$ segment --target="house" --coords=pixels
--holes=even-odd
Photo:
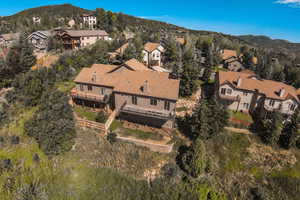
[[[142,66],[132,66],[136,63],[135,59],[130,61],[126,62],[125,66],[111,65],[95,64],[89,68],[84,68],[75,79],[76,87],[72,90],[71,94],[73,101],[77,104],[94,107],[108,107],[116,110],[120,113],[119,117],[125,120],[150,126],[167,128],[171,129],[174,128],[175,120],[175,109],[179,91],[179,80],[169,79],[169,74],[156,72]]]
[[[0,35],[0,47],[10,47],[13,42],[14,41],[19,39],[20,35],[19,33],[11,33],[7,34],[4,34]]]
[[[223,49],[223,51],[222,49],[220,53],[222,60],[226,60],[233,57],[233,58],[237,58],[238,56],[237,57],[237,52],[234,50]]]
[[[117,56],[122,56],[127,48],[129,47],[129,42],[128,42],[124,44],[119,48],[113,52],[108,53],[110,57],[111,60],[115,59]]]
[[[226,106],[229,109],[235,111],[240,111],[248,113],[252,113],[254,110],[258,109],[263,112],[264,111],[273,111],[277,110],[283,114],[289,115],[293,114],[295,110],[299,105],[299,99],[297,95],[297,90],[293,87],[285,84],[281,82],[272,81],[258,78],[255,74],[238,72],[225,72],[221,71],[217,73],[216,82],[216,91],[219,102]]]
[[[160,67],[163,65],[162,60],[162,56],[165,50],[163,46],[158,43],[153,43],[149,42],[144,45],[144,48],[142,52],[143,54],[143,60],[146,65],[151,68],[152,67],[156,66]]]
[[[83,24],[88,26],[90,30],[91,29],[94,29],[97,23],[97,19],[96,16],[95,16],[91,14],[83,14],[82,16]]]
[[[51,31],[36,31],[29,35],[28,38],[27,38],[30,43],[34,46],[35,50],[42,51],[43,51],[47,50],[49,38],[52,36]]]
[[[232,57],[228,59],[223,61],[223,67],[227,68],[228,70],[236,72],[244,70],[245,68],[242,63],[241,63],[239,59]]]
[[[66,49],[76,49],[81,47],[85,47],[91,45],[95,43],[99,40],[109,40],[109,36],[106,31],[100,30],[65,30],[67,31],[63,31],[57,34],[57,37],[61,40],[63,44]]]
[[[41,22],[41,18],[38,16],[34,16],[33,18],[32,16],[33,24],[40,24]]]
[[[68,26],[69,28],[73,28],[74,27],[76,23],[74,19],[72,19],[68,21]]]

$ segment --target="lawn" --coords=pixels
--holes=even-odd
[[[122,123],[118,120],[114,120],[110,127],[110,128],[111,131],[115,131],[120,128],[122,127]]]
[[[248,127],[253,123],[253,119],[252,119],[251,115],[250,115],[246,113],[239,112],[229,111],[230,115],[230,121],[234,124],[240,124],[246,127]]]
[[[135,130],[126,128],[122,128],[120,131],[120,134],[124,136],[130,136],[134,137],[138,139],[147,140],[155,140],[159,141],[163,139],[163,136],[158,133],[149,132],[145,132],[140,130]]]
[[[176,108],[176,112],[180,112],[187,111],[187,108],[185,107],[178,107],[180,108]]]
[[[87,120],[94,121],[96,121],[97,113],[90,111],[90,109],[85,107],[79,106],[75,106],[74,109],[75,112],[78,116]]]
[[[76,84],[72,81],[66,81],[64,82],[60,82],[56,83],[56,86],[59,91],[64,92],[69,92],[74,88]]]

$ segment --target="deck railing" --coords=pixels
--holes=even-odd
[[[83,92],[76,90],[78,89],[73,89],[71,92],[71,97],[76,98],[88,100],[100,102],[106,103],[108,101],[109,97],[108,95],[98,95],[90,93]]]

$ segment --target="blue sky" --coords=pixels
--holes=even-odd
[[[28,1],[20,0],[4,1],[0,2],[0,15],[10,15],[25,9],[44,5],[70,3],[88,9],[94,9],[99,7],[116,12],[121,12],[135,16],[153,19],[163,21],[198,30],[207,30],[236,35],[248,34],[265,35],[275,38],[284,39],[296,42],[300,42],[300,0],[253,0],[249,1],[233,0],[160,0],[156,1],[134,0],[55,0],[48,1],[42,0],[32,0]]]

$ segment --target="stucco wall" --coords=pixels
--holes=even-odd
[[[98,86],[92,86],[92,90],[90,92],[88,89],[88,85],[84,84],[76,84],[76,88],[78,91],[82,91],[80,89],[80,85],[83,85],[83,92],[85,92],[98,95],[102,95],[101,90],[102,87],[104,90],[104,94],[111,95],[113,91],[112,88],[106,87],[102,86],[104,87]]]

